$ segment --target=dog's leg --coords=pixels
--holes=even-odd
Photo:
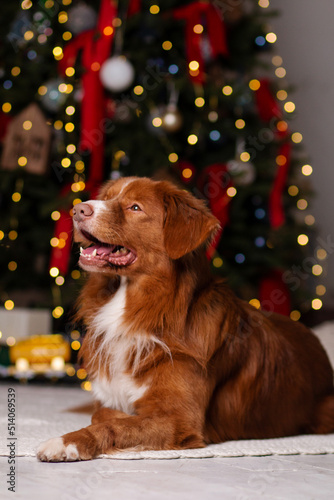
[[[61,437],[52,439],[40,445],[37,455],[39,460],[53,462],[65,461],[88,460],[96,457],[101,454],[110,453],[124,449],[139,447],[141,449],[175,449],[204,447],[205,443],[200,429],[186,421],[179,422],[169,417],[146,417],[121,415],[121,418],[112,418],[110,414],[108,420],[101,423],[95,423],[85,428],[66,434]]]
[[[94,413],[91,420],[92,424],[96,424],[109,421],[110,420],[112,420],[116,418],[125,418],[129,417],[129,414],[122,412],[122,411],[110,409],[105,407],[101,407]]]
[[[142,400],[136,401],[136,415],[128,415],[122,412],[105,408],[101,408],[93,415],[92,424],[87,427],[48,441],[39,447],[37,457],[42,461],[59,461],[88,460],[103,454],[108,454],[116,451],[128,449],[153,450],[175,449],[204,447],[206,443],[203,437],[205,425],[205,410],[211,394],[207,387],[207,381],[198,370],[197,365],[189,365],[185,360],[174,361],[173,368],[173,377],[171,378],[169,370],[160,374],[159,383],[152,382],[152,388]],[[191,384],[187,384],[185,375],[191,370]]]

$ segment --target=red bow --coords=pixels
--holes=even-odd
[[[194,32],[194,26],[202,24],[204,15],[206,19],[207,32],[210,42],[213,57],[220,55],[228,55],[225,30],[223,21],[217,8],[209,2],[204,2],[198,1],[183,7],[175,9],[173,12],[175,19],[184,19],[186,22],[186,46],[188,62],[195,61],[199,62],[198,74],[190,73],[191,78],[196,82],[203,84],[205,79],[204,72],[204,62],[201,47],[203,34]]]

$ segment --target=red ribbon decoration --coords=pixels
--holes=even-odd
[[[230,175],[228,173],[226,165],[218,163],[209,166],[205,168],[201,176],[199,184],[202,192],[209,201],[209,207],[214,216],[219,220],[221,227],[207,251],[207,257],[211,259],[218,245],[224,228],[229,221],[229,206],[231,199],[231,197],[227,195],[227,190],[232,184]]]
[[[81,110],[81,132],[79,148],[90,152],[90,165],[89,178],[86,184],[86,190],[90,191],[92,199],[96,193],[99,185],[103,179],[104,149],[104,128],[105,106],[104,89],[99,77],[99,68],[110,55],[114,30],[103,32],[105,28],[112,26],[112,22],[117,15],[117,8],[113,0],[102,0],[96,29],[86,31],[80,34],[64,48],[63,57],[59,64],[59,70],[65,74],[66,68],[74,65],[79,54],[81,51],[81,63],[85,71],[82,77],[83,95]],[[63,248],[54,247],[51,252],[49,268],[55,267],[59,269],[60,274],[66,275],[68,271],[72,238],[68,237]],[[55,226],[55,237],[61,238],[60,233],[72,234],[72,221],[68,211],[60,210],[61,215]],[[62,196],[70,190],[70,185],[64,188],[61,193]]]
[[[71,42],[67,44],[63,52],[63,57],[59,63],[59,68],[61,72],[65,73],[65,69],[74,65],[80,51],[82,51],[81,60],[82,65],[85,72],[82,77],[83,95],[81,110],[81,134],[79,146],[81,150],[87,150],[91,152],[91,164],[89,182],[91,184],[99,183],[103,178],[104,142],[104,126],[105,108],[104,89],[99,77],[99,71],[100,67],[110,54],[113,38],[114,30],[110,33],[104,32],[105,28],[111,27],[113,19],[117,16],[117,9],[115,3],[111,0],[102,0],[99,16],[96,29],[87,31],[80,34]]]
[[[142,0],[131,0],[129,4],[128,11],[128,15],[129,17],[138,13],[141,9]]]
[[[271,227],[276,229],[282,226],[285,222],[285,218],[283,202],[283,195],[290,166],[292,145],[287,140],[289,136],[289,132],[287,128],[285,131],[277,131],[276,134],[277,139],[285,140],[280,147],[278,154],[282,160],[277,168],[277,172],[274,181],[269,197],[269,216]],[[261,304],[263,310],[289,316],[291,309],[290,293],[282,278],[282,271],[276,270],[261,280],[259,291],[259,297]],[[278,120],[282,120],[282,112],[270,89],[270,83],[268,79],[264,79],[260,81],[260,87],[256,92],[256,98],[257,106],[260,118],[265,122],[269,122],[276,118]]]
[[[72,218],[67,210],[60,210],[60,218],[56,223],[54,235],[58,240],[62,241],[65,238],[62,238],[62,233],[67,234],[68,236],[63,247],[62,248],[56,247],[52,248],[50,263],[50,269],[54,268],[58,268],[60,275],[66,275],[68,271],[68,265],[70,258],[71,246],[71,236],[73,228]]]
[[[201,47],[203,34],[194,32],[194,26],[203,24],[203,17],[206,18],[207,33],[209,38],[213,57],[220,55],[228,56],[225,28],[224,24],[218,9],[212,3],[197,1],[184,7],[178,8],[173,11],[173,15],[176,20],[186,20],[186,48],[188,63],[191,61],[197,61],[199,65],[198,73],[190,75],[193,81],[198,83],[203,84],[205,80],[204,67],[205,65],[203,60]]]
[[[9,114],[3,113],[1,110],[0,113],[0,141],[2,141],[6,135],[7,130],[8,126],[12,119],[12,118]]]
[[[269,216],[271,227],[276,229],[284,224],[285,218],[283,203],[283,194],[286,183],[288,172],[290,167],[291,155],[291,151],[292,147],[290,142],[284,142],[280,147],[278,154],[281,158],[282,162],[278,167],[276,176],[269,197]],[[266,122],[270,122],[273,118],[282,119],[282,112],[277,102],[272,95],[270,88],[270,83],[268,79],[264,79],[260,81],[260,86],[255,95],[260,118]],[[288,129],[282,132],[278,131],[276,133],[277,139],[288,139],[289,135]]]
[[[291,309],[291,304],[289,291],[282,279],[282,271],[276,270],[264,278],[262,280],[260,284],[259,293],[261,309],[270,313],[276,313],[289,316]]]

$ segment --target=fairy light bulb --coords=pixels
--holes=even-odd
[[[56,120],[53,125],[54,129],[57,130],[61,130],[63,127],[63,122],[60,120]]]
[[[16,66],[12,68],[11,72],[12,76],[16,77],[17,76],[21,73],[21,71],[20,67]]]
[[[295,109],[295,104],[291,101],[289,101],[284,104],[284,108],[287,113],[292,113]]]
[[[65,112],[66,114],[71,116],[72,115],[75,113],[75,107],[73,106],[67,106],[65,110]]]
[[[175,153],[170,153],[168,157],[170,163],[176,163],[178,160],[178,155]]]
[[[194,33],[199,34],[201,34],[202,33],[204,29],[203,25],[199,24],[195,24],[197,25],[194,25],[193,29]]]
[[[228,96],[232,94],[233,90],[231,86],[227,85],[222,88],[222,93],[226,96]]]
[[[297,202],[297,208],[300,210],[304,210],[308,207],[308,203],[307,200],[303,199],[299,199]]]
[[[159,13],[160,11],[160,7],[158,5],[154,4],[155,5],[151,5],[149,10],[151,14],[155,15]]]
[[[250,154],[247,152],[242,152],[240,155],[240,160],[243,162],[248,162],[250,159]]]
[[[315,217],[313,215],[309,214],[305,217],[305,220],[304,218],[305,224],[308,224],[306,225],[311,226],[315,224]]]
[[[283,60],[281,56],[276,55],[272,57],[272,64],[275,66],[281,66],[283,64]]]
[[[306,176],[308,176],[312,174],[313,170],[312,166],[307,164],[302,167],[302,174]]]
[[[182,172],[182,176],[186,179],[190,179],[192,177],[193,173],[191,169],[189,168],[184,168]]]
[[[15,202],[19,202],[21,199],[21,194],[18,192],[14,192],[12,195],[12,200]]]
[[[8,269],[11,271],[15,271],[17,268],[17,263],[14,261],[10,261],[8,264]]]
[[[297,310],[292,310],[290,314],[290,318],[294,321],[298,321],[300,319],[301,315],[301,313]]]
[[[323,272],[323,269],[321,265],[317,264],[316,264],[312,266],[312,274],[316,276],[320,276]]]
[[[276,42],[277,40],[277,35],[275,33],[271,32],[269,32],[268,34],[267,32],[266,38],[265,36],[267,42],[272,44]]]
[[[27,131],[31,129],[32,127],[32,122],[29,120],[25,120],[23,123],[22,128],[23,126],[23,129]]]
[[[69,133],[73,132],[73,131],[75,128],[74,124],[72,122],[68,122],[67,124],[66,122],[64,129],[65,127],[65,131]]]
[[[18,165],[22,167],[24,167],[27,163],[27,158],[24,156],[22,156],[18,158]]]
[[[5,113],[9,113],[11,111],[12,107],[12,106],[9,102],[5,102],[2,106],[2,111]]]
[[[61,47],[60,46],[56,46],[55,48],[54,46],[52,53],[53,51],[54,58],[57,60],[61,60],[63,57],[63,51]]]
[[[52,312],[52,316],[56,319],[60,318],[63,314],[64,313],[64,309],[60,306],[56,306],[53,310]]]
[[[281,67],[277,67],[275,71],[275,75],[279,78],[284,78],[286,76],[286,72],[285,68]]]
[[[58,22],[61,24],[63,24],[67,22],[68,20],[68,15],[65,11],[61,11],[60,13],[59,11],[58,18]]]
[[[159,117],[154,117],[152,121],[152,125],[157,128],[161,126],[162,124],[162,119]]]
[[[231,186],[232,187],[227,188],[226,193],[229,197],[233,197],[236,196],[237,192],[237,189],[236,188]]]
[[[170,49],[171,51],[172,46],[172,42],[171,42],[168,40],[167,40],[163,42],[162,45],[163,50],[169,51]]]
[[[62,37],[64,41],[69,41],[72,37],[72,33],[69,31],[67,31],[63,33]]]
[[[140,85],[138,85],[134,87],[133,92],[136,95],[142,95],[144,91],[144,88]]]
[[[303,138],[302,134],[298,132],[296,132],[292,134],[291,139],[294,143],[298,144],[302,142]]]
[[[245,121],[242,119],[237,119],[235,123],[235,127],[238,129],[243,129],[245,126]]]
[[[11,230],[8,234],[8,238],[12,241],[16,240],[18,236],[18,235],[17,231],[13,230]]]
[[[203,107],[205,103],[205,99],[202,97],[197,97],[194,102],[196,107]]]
[[[194,61],[189,62],[189,69],[192,71],[197,71],[199,69],[199,65],[198,61],[192,60]]]
[[[51,216],[52,220],[56,221],[59,220],[59,219],[61,215],[59,211],[53,211],[51,214]]]
[[[319,248],[317,251],[317,258],[320,260],[324,260],[326,259],[328,255],[326,250],[322,248]]]
[[[198,136],[194,134],[190,134],[187,139],[188,143],[191,145],[195,145],[198,141]]]
[[[258,90],[259,89],[261,85],[259,80],[255,79],[251,79],[253,80],[250,80],[249,84],[249,88],[254,91]]]
[[[319,310],[321,309],[323,304],[321,299],[317,298],[316,298],[312,300],[312,308],[315,310]]]
[[[73,154],[76,150],[76,146],[73,144],[69,144],[68,146],[67,144],[66,150],[69,154]]]
[[[73,342],[72,340],[71,347],[74,350],[79,350],[81,346],[81,344],[78,340],[74,340]]]
[[[75,74],[75,69],[72,67],[67,67],[65,71],[66,76],[71,77]]]
[[[219,268],[223,266],[223,260],[219,257],[215,257],[212,262],[213,266],[217,268]]]
[[[269,1],[270,0],[259,0],[258,3],[258,5],[262,8],[268,8],[270,4]]]
[[[31,8],[32,6],[33,5],[31,0],[23,0],[21,4],[22,11],[23,10],[27,10]]]
[[[300,234],[297,239],[299,245],[303,246],[307,245],[307,244],[309,240],[308,236],[305,234]]]
[[[59,269],[56,267],[52,267],[49,272],[50,276],[53,277],[57,277],[59,274]]]
[[[321,296],[325,295],[326,291],[326,287],[323,285],[319,285],[316,287],[316,291],[317,295]]]
[[[10,300],[6,300],[4,304],[5,309],[9,311],[14,309],[15,306],[14,301],[13,301],[9,299]]]
[[[287,99],[288,94],[287,93],[285,90],[279,90],[276,95],[277,99],[282,101],[286,99]]]

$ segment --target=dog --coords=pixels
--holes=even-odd
[[[88,427],[51,439],[40,445],[37,455],[39,460],[52,462],[86,460],[121,450],[156,450],[196,448],[229,440],[271,438],[310,433],[329,433],[334,431],[334,400],[333,373],[326,354],[319,341],[308,328],[283,316],[265,313],[236,297],[221,279],[211,275],[205,249],[219,229],[219,223],[200,199],[166,181],[132,177],[107,182],[96,200],[77,204],[73,209],[75,241],[81,244],[79,266],[90,274],[79,298],[78,318],[84,322],[87,331],[80,351],[83,363],[92,383],[93,393],[99,404]]]

